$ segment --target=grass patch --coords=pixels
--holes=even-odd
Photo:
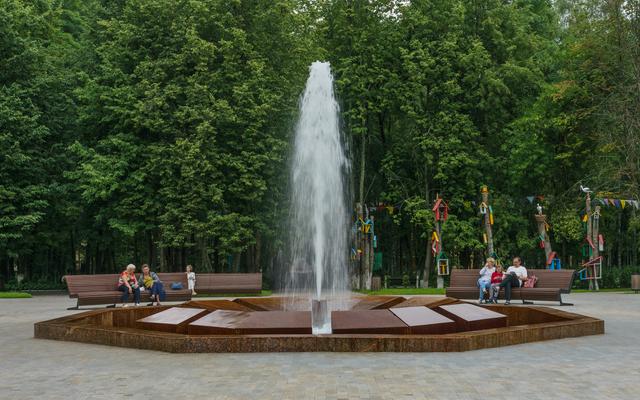
[[[597,293],[601,292],[608,293],[635,293],[629,288],[602,288],[598,290],[600,291],[594,291],[587,289],[574,289],[573,288],[572,293]]]
[[[195,298],[218,297],[250,297],[269,296],[272,294],[272,290],[262,290],[260,294],[250,293],[220,293],[212,294],[202,293],[198,293]]]
[[[24,292],[0,292],[0,299],[6,299],[27,298],[31,298],[32,296],[31,294]]]
[[[361,293],[371,295],[445,295],[445,288],[388,288],[375,291],[358,291]]]

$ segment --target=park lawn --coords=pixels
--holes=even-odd
[[[445,295],[445,288],[387,288],[374,291],[360,291],[360,293],[371,295]]]
[[[221,293],[211,294],[203,293],[199,293],[194,297],[196,298],[215,297],[252,297],[269,296],[273,293],[272,292],[271,290],[262,290],[260,294],[248,293],[242,293],[238,294],[232,293]]]
[[[605,288],[603,289],[599,289],[599,291],[594,291],[587,289],[574,289],[573,288],[572,293],[594,293],[603,292],[612,293],[610,292],[619,293],[633,293],[633,291],[629,288]]]
[[[5,299],[26,298],[31,298],[32,296],[31,294],[24,292],[0,292],[0,299]]]

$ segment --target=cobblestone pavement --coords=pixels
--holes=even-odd
[[[64,309],[73,302],[64,296],[37,296],[31,299],[0,300],[0,399],[169,399],[402,399],[623,399],[638,398],[640,389],[640,295],[605,293],[577,293],[566,297],[577,305],[561,309],[605,319],[606,334],[461,353],[292,353],[272,354],[171,354],[142,350],[33,339],[33,323],[73,313]]]

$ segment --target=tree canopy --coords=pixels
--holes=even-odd
[[[429,0],[411,1],[389,0],[129,0],[0,0],[0,273],[7,282],[23,275],[28,281],[56,282],[65,273],[113,273],[129,262],[150,264],[162,271],[180,270],[189,262],[201,271],[263,271],[269,280],[282,258],[286,236],[288,161],[297,105],[311,62],[319,58],[331,62],[351,159],[354,221],[358,202],[374,215],[383,276],[415,275],[434,266],[430,258],[434,199],[439,196],[449,203],[449,218],[443,226],[442,239],[452,264],[461,268],[478,266],[487,255],[479,211],[481,185],[490,189],[496,251],[501,259],[520,254],[529,266],[545,265],[533,216],[540,202],[549,218],[551,239],[565,265],[577,266],[582,256],[584,197],[580,185],[592,187],[594,203],[603,205],[600,227],[606,241],[605,260],[610,267],[638,265],[640,177],[640,0]]]

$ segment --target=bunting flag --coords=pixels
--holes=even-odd
[[[630,199],[621,199],[603,198],[599,198],[595,200],[599,202],[603,205],[615,207],[621,209],[625,209],[627,206],[632,207],[635,209],[640,209],[640,202],[636,200]]]
[[[588,215],[586,214],[582,217],[582,221],[585,222],[589,221],[588,220]]]
[[[386,211],[390,214],[393,215],[393,213],[398,211],[403,207],[401,207],[403,202],[402,202],[395,204],[381,203],[383,202],[375,204],[373,204],[368,206],[369,213],[381,212]]]
[[[535,197],[533,196],[527,196],[526,198],[529,202],[531,205],[533,202]]]

